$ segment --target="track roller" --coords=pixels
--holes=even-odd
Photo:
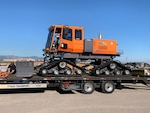
[[[82,74],[82,70],[78,69],[76,69],[76,73],[79,75],[81,75]]]
[[[121,75],[121,71],[119,70],[115,70],[114,73],[114,75]]]
[[[115,63],[111,63],[110,66],[109,66],[111,70],[114,70],[117,66],[117,64]]]
[[[71,75],[72,73],[73,72],[69,69],[68,69],[64,72],[68,75]]]
[[[59,67],[63,69],[64,68],[66,67],[67,63],[65,62],[60,62],[59,65]]]
[[[109,70],[105,70],[104,74],[106,75],[110,75],[110,71]]]
[[[96,72],[96,75],[98,75],[100,74],[100,70],[96,70],[95,74]]]
[[[59,71],[57,70],[55,70],[53,71],[54,75],[59,75]]]
[[[47,73],[47,69],[42,69],[41,72],[42,75],[46,75]]]
[[[125,71],[124,69],[124,74],[126,75],[130,75],[132,73],[130,71],[126,69]]]

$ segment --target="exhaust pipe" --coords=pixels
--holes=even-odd
[[[100,32],[98,36],[98,39],[102,39],[102,33]]]

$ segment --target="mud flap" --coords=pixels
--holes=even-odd
[[[16,69],[17,71],[16,76],[19,77],[31,77],[33,75],[34,71],[34,62],[32,61],[17,61],[16,64]]]

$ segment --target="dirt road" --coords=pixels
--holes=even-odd
[[[145,86],[140,84],[132,85],[134,84],[129,84],[121,90],[116,90],[111,94],[104,94],[96,91],[92,94],[83,94],[79,92],[75,91],[66,93],[65,94],[61,94],[61,92],[54,90],[47,90],[44,92],[35,92],[37,93],[29,92],[27,93],[19,91],[11,93],[9,92],[2,92],[1,90],[0,99],[0,113],[150,113],[150,87]]]

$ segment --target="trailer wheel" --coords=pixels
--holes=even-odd
[[[81,91],[85,94],[89,94],[93,93],[93,92],[95,89],[94,83],[92,82],[86,82],[82,84],[81,87]]]
[[[112,81],[103,81],[101,85],[102,92],[105,93],[112,93],[114,91],[115,87],[114,82]]]

